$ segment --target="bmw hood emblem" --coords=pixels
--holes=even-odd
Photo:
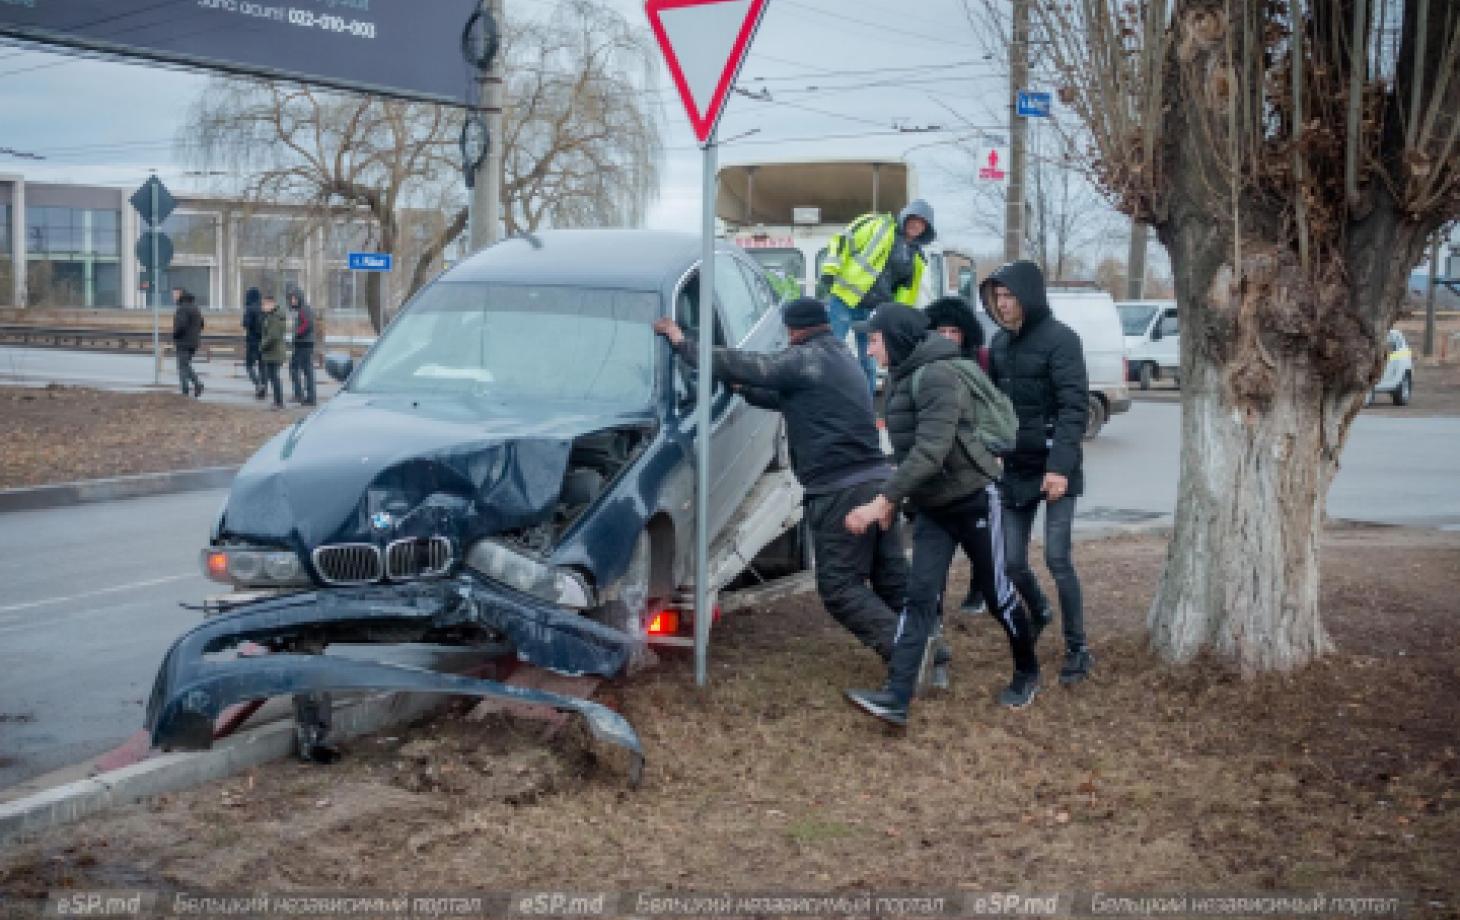
[[[379,511],[372,514],[370,520],[371,527],[378,532],[384,532],[390,530],[396,520],[390,512],[384,511]]]

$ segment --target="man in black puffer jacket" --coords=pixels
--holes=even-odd
[[[884,413],[897,467],[879,495],[847,516],[846,525],[853,533],[892,517],[905,500],[916,510],[913,551],[906,606],[900,619],[886,687],[878,691],[848,690],[847,697],[866,712],[896,725],[904,725],[928,643],[937,624],[948,572],[956,547],[961,545],[972,561],[974,577],[1008,637],[1015,665],[1013,681],[999,696],[1001,704],[1018,709],[1030,704],[1038,688],[1038,669],[1028,620],[1017,594],[998,562],[1002,548],[1000,495],[990,473],[981,469],[959,441],[959,424],[970,427],[979,409],[951,360],[961,356],[957,345],[928,329],[926,316],[896,304],[883,304],[868,322],[869,353],[890,372]]]
[[[1017,261],[1001,266],[980,284],[980,296],[986,310],[1001,328],[989,349],[992,380],[1009,396],[1019,419],[1015,448],[1004,460],[1003,488],[1006,507],[1006,563],[1009,574],[1032,613],[1035,636],[1052,620],[1051,608],[1028,562],[1028,546],[1039,503],[1045,501],[1045,560],[1057,587],[1066,652],[1059,680],[1067,687],[1086,678],[1094,662],[1084,631],[1081,587],[1072,561],[1072,529],[1076,500],[1083,490],[1081,441],[1086,427],[1088,408],[1088,382],[1079,335],[1051,315],[1041,271],[1033,262]]]
[[[791,343],[787,349],[771,354],[723,348],[714,349],[714,377],[727,381],[749,404],[783,413],[792,468],[804,491],[804,512],[813,539],[818,592],[828,613],[886,662],[892,653],[897,611],[903,607],[908,573],[900,526],[896,521],[854,536],[841,523],[849,510],[876,495],[891,471],[882,450],[870,396],[858,361],[832,333],[826,308],[818,299],[802,298],[784,304],[781,314]],[[654,322],[655,331],[666,337],[684,362],[695,367],[698,356],[694,336],[686,335],[672,319],[664,318]],[[902,306],[909,314],[922,315]]]

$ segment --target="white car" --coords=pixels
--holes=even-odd
[[[1413,383],[1413,362],[1412,351],[1402,333],[1395,329],[1391,329],[1387,337],[1386,347],[1388,354],[1386,365],[1380,379],[1367,396],[1365,404],[1370,406],[1380,393],[1388,393],[1396,406],[1407,406],[1412,399]]]
[[[1179,387],[1180,359],[1178,313],[1175,301],[1123,301],[1116,304],[1123,328],[1128,363],[1128,379],[1139,384],[1141,391],[1150,389],[1152,381],[1158,379],[1173,379]]]

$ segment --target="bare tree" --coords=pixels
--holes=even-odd
[[[1460,214],[1460,6],[1451,0],[1029,0],[1060,95],[1090,139],[1083,161],[1121,210],[1153,226],[1170,255],[1181,314],[1183,363],[1181,484],[1174,536],[1149,621],[1152,645],[1171,660],[1187,661],[1206,648],[1236,662],[1244,673],[1293,668],[1332,647],[1318,611],[1318,539],[1328,488],[1363,396],[1382,368],[1384,337],[1404,295],[1406,277],[1435,229]],[[1008,20],[1004,5],[989,0],[985,12]]]
[[[1030,218],[1028,230],[1034,257],[1052,280],[1071,280],[1077,272],[1080,255],[1108,236],[1114,212],[1099,191],[1091,185],[1067,153],[1068,143],[1058,135],[1032,132],[1028,179]],[[971,221],[980,229],[995,235],[1003,234],[1006,191],[1002,185],[978,178],[985,151],[960,143],[961,161],[951,171],[951,178],[969,190],[972,205]]]
[[[225,169],[237,177],[235,191],[252,202],[309,202],[322,223],[363,208],[370,215],[379,250],[414,258],[406,298],[426,282],[440,257],[465,229],[467,218],[457,143],[464,113],[453,107],[323,92],[293,84],[222,79],[212,81],[195,102],[183,134],[185,154],[199,166]],[[504,50],[509,75],[504,120],[502,189],[503,219],[508,234],[545,227],[638,224],[658,188],[661,141],[645,89],[653,89],[653,51],[625,19],[599,0],[560,0],[548,18],[510,21]],[[402,254],[402,221],[407,209],[433,210],[443,215]],[[379,275],[367,276],[367,304],[372,324],[380,330],[384,317]]]

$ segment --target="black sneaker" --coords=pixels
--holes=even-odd
[[[1068,649],[1059,676],[1059,680],[1062,686],[1071,686],[1085,680],[1094,664],[1094,656],[1086,647]]]
[[[255,390],[254,395],[257,400],[261,400],[265,399],[266,393],[263,388],[259,388]]]
[[[1022,709],[1031,704],[1035,697],[1039,688],[1039,680],[1037,672],[1030,673],[1016,671],[1009,686],[999,693],[998,700],[999,704],[1008,708],[1016,710]]]
[[[1053,612],[1049,606],[1045,605],[1036,611],[1031,611],[1029,617],[1031,629],[1031,645],[1037,645],[1038,640],[1044,629],[1053,622]]]
[[[204,386],[200,381],[195,387],[194,398],[200,398],[203,394]]]
[[[895,727],[903,728],[907,726],[908,710],[906,703],[900,702],[893,693],[887,690],[860,690],[850,689],[845,691],[846,698],[859,709]]]
[[[974,616],[981,615],[987,612],[987,607],[982,594],[973,589],[959,607],[960,612]]]
[[[936,646],[928,681],[928,689],[935,691],[947,691],[950,687],[950,678],[951,650],[946,641],[940,638]]]

